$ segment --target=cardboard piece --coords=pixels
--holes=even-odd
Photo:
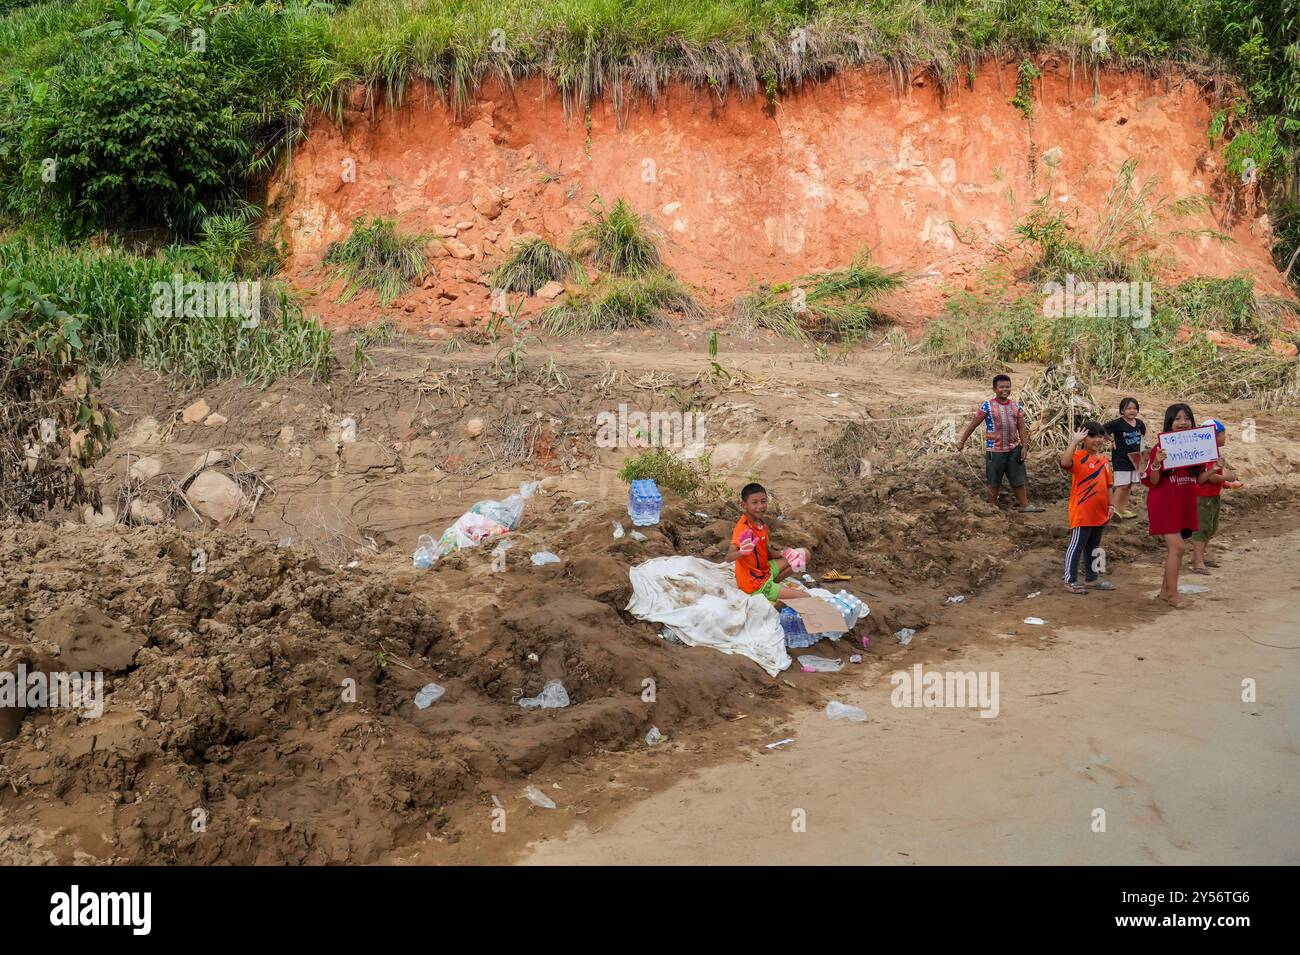
[[[800,616],[807,631],[810,635],[829,632],[842,632],[846,630],[844,616],[830,603],[816,596],[808,596],[781,601],[787,606],[795,610]]]
[[[1166,454],[1166,458],[1162,466],[1165,470],[1202,464],[1217,461],[1219,457],[1214,427],[1210,425],[1174,432],[1164,432],[1159,435],[1160,446]]]

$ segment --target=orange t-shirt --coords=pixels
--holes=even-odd
[[[734,528],[731,540],[734,546],[740,547],[741,537],[747,532],[752,532],[755,539],[755,550],[750,554],[740,556],[735,563],[735,574],[738,587],[745,593],[755,593],[770,576],[770,569],[768,551],[768,529],[766,524],[753,523],[747,515],[742,515]]]
[[[1072,483],[1069,502],[1070,528],[1100,526],[1107,523],[1109,512],[1109,489],[1114,484],[1110,462],[1103,457],[1081,448],[1075,452],[1071,469]]]

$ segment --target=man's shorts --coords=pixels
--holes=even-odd
[[[1140,478],[1137,471],[1133,470],[1114,470],[1113,475],[1113,486],[1117,487],[1121,487],[1140,483]]]
[[[1208,542],[1216,533],[1221,509],[1221,497],[1216,496],[1198,498],[1198,516],[1199,530],[1192,534],[1192,540],[1204,542]]]
[[[780,583],[776,581],[776,577],[779,572],[777,560],[773,559],[769,561],[769,574],[766,579],[754,593],[760,594],[773,603],[777,601],[781,587]]]
[[[1006,452],[986,451],[986,483],[992,487],[999,487],[1005,476],[1009,482],[1011,487],[1015,488],[1027,485],[1027,475],[1024,463],[1020,458],[1021,448],[1016,448]]]

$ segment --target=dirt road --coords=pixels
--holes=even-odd
[[[1000,712],[984,719],[975,708],[894,708],[888,674],[837,696],[868,711],[866,724],[830,722],[820,710],[797,712],[781,736],[796,738],[793,745],[698,772],[590,832],[581,824],[562,839],[535,844],[526,863],[703,864],[741,863],[868,864],[1295,864],[1300,861],[1300,796],[1293,785],[1300,771],[1300,672],[1295,665],[1300,644],[1300,587],[1295,556],[1300,533],[1238,546],[1215,578],[1189,578],[1213,587],[1190,611],[1172,612],[1130,628],[1122,617],[1105,626],[1061,630],[1050,648],[982,640],[955,655],[925,660],[925,669],[998,672]],[[1094,606],[1112,595],[1089,594],[1090,620],[1106,619]],[[1243,702],[1243,680],[1255,680],[1256,702]],[[1127,587],[1141,586],[1137,572],[1115,578]],[[1104,810],[1105,832],[1097,832],[1098,810]]]

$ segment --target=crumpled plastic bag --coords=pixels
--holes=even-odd
[[[477,547],[485,541],[508,533],[517,528],[528,500],[540,485],[539,481],[521,483],[519,493],[510,495],[503,501],[485,500],[476,503],[450,526],[432,546],[424,543],[428,535],[423,535],[413,559],[416,567],[427,568],[434,561],[456,550]]]
[[[520,483],[519,493],[511,495],[502,501],[486,500],[477,502],[469,508],[469,513],[482,515],[510,530],[516,529],[522,517],[527,501],[536,491],[540,485],[540,481]]]
[[[542,691],[537,697],[523,698],[518,701],[520,706],[527,709],[552,708],[561,708],[569,706],[570,700],[566,690],[560,680],[552,680],[545,685]]]

